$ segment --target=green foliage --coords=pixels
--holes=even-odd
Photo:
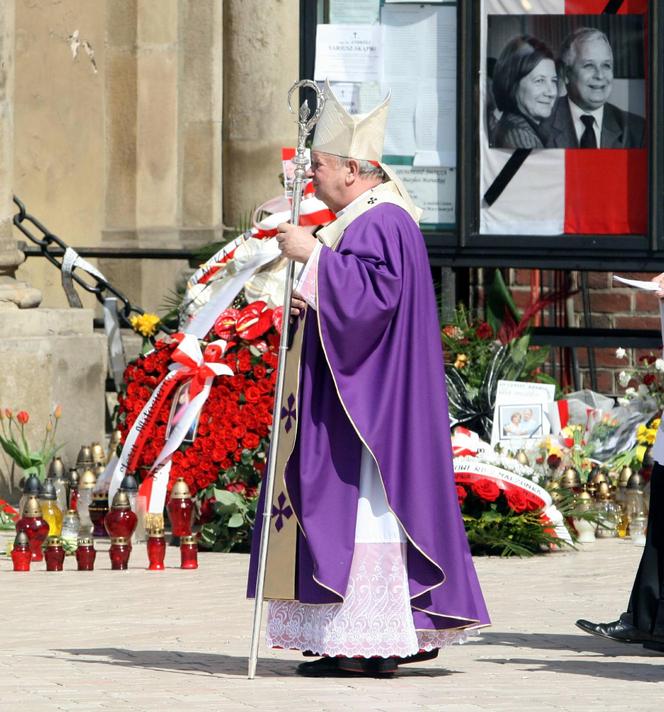
[[[476,555],[531,556],[552,545],[560,545],[562,541],[541,524],[540,511],[503,514],[497,511],[496,507],[492,506],[478,517],[462,515],[472,553]]]
[[[491,326],[495,334],[499,332],[507,311],[515,321],[519,321],[520,315],[509,290],[505,283],[502,274],[497,268],[494,272],[494,276],[487,293],[486,302],[486,309],[487,321]]]
[[[215,517],[213,521],[202,526],[200,533],[200,546],[208,550],[225,552],[236,551],[248,551],[250,543],[250,533],[255,520],[257,498],[247,498],[238,493],[210,486],[205,496],[213,496],[215,500],[214,507]]]
[[[450,414],[457,423],[477,432],[483,440],[490,440],[498,380],[538,380],[541,375],[535,373],[543,364],[548,356],[548,350],[544,349],[533,350],[530,346],[530,335],[525,335],[507,344],[501,345],[496,342],[484,342],[485,353],[478,368],[472,370],[469,362],[462,367],[451,365],[446,366],[446,379]]]

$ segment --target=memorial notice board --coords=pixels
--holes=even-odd
[[[652,270],[664,267],[661,139],[653,129],[662,115],[662,42],[658,36],[664,28],[664,3],[642,0],[480,0],[469,2],[394,2],[389,0],[303,0],[301,7],[302,30],[301,67],[303,77],[330,81],[333,90],[351,113],[366,113],[390,94],[391,98],[383,161],[393,165],[423,211],[422,227],[433,263],[463,266],[517,265],[555,268]]]

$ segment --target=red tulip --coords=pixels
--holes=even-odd
[[[19,411],[16,417],[18,421],[21,425],[24,425],[28,423],[30,417],[28,413],[25,411]]]

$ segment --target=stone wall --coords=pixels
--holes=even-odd
[[[279,193],[280,147],[294,143],[296,128],[286,106],[287,88],[299,78],[299,0],[282,0],[272,3],[250,0],[16,0],[15,174],[12,188],[25,202],[29,211],[74,247],[196,247],[222,238],[224,222],[234,227],[257,205]],[[157,309],[185,266],[185,262],[102,260],[97,264],[113,283],[144,308]],[[18,274],[43,290],[45,306],[66,306],[57,271],[36,256],[23,265]],[[83,294],[85,306],[94,306],[94,300]]]

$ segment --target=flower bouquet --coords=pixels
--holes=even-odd
[[[248,550],[250,530],[254,520],[258,486],[264,470],[271,422],[282,309],[271,309],[261,300],[249,304],[240,302],[220,315],[205,342],[221,338],[229,344],[221,361],[231,368],[235,375],[215,378],[209,395],[203,406],[194,432],[173,455],[168,491],[178,477],[183,477],[198,501],[201,546],[220,551]],[[176,344],[167,338],[156,342],[154,349],[128,365],[124,376],[125,388],[119,399],[118,426],[124,438],[156,387],[166,376]],[[156,425],[151,437],[142,450],[136,466],[139,476],[149,470],[164,445],[172,411],[172,397],[156,415]]]

